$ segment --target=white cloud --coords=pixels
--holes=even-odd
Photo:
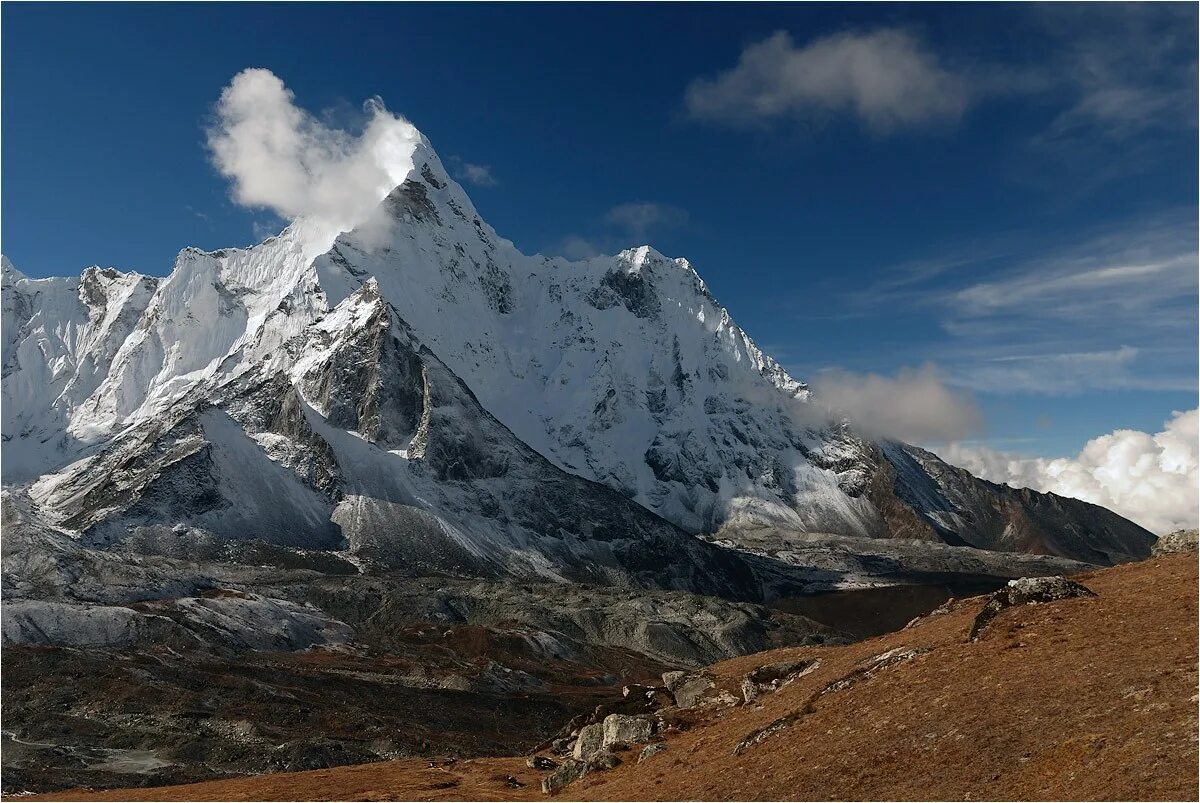
[[[606,215],[605,220],[608,224],[623,227],[632,237],[642,240],[651,229],[673,228],[686,224],[689,216],[686,211],[669,204],[639,201],[625,203],[614,206]]]
[[[712,78],[695,79],[686,90],[685,101],[690,115],[731,125],[744,125],[783,118],[842,113],[852,113],[878,133],[959,119],[969,102],[967,81],[941,67],[936,56],[904,30],[883,28],[870,32],[844,33],[821,38],[798,48],[788,33],[782,30],[744,49],[737,66]]]
[[[916,370],[902,370],[895,377],[830,370],[817,374],[811,384],[814,401],[838,417],[845,416],[861,431],[873,436],[913,442],[937,441],[961,439],[979,431],[982,423],[981,416],[971,397],[944,384],[933,366],[928,365]]]
[[[208,145],[214,166],[232,181],[232,199],[240,205],[271,210],[286,219],[305,218],[321,226],[329,239],[365,220],[391,189],[403,182],[412,168],[412,156],[422,137],[413,125],[389,112],[377,98],[364,104],[369,120],[361,133],[357,134],[329,127],[294,103],[294,95],[269,69],[251,68],[238,73],[223,91],[216,105],[216,118],[208,132]]]
[[[944,459],[988,480],[1089,501],[1110,509],[1159,534],[1178,529],[1196,527],[1200,516],[1200,496],[1197,467],[1200,414],[1195,410],[1174,413],[1161,432],[1153,434],[1132,430],[1118,430],[1089,441],[1077,456],[1068,458],[1030,458],[977,446],[954,444],[934,449]]]

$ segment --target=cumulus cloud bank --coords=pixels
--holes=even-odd
[[[819,406],[826,409],[835,417],[847,417],[857,429],[873,436],[915,442],[954,440],[967,437],[980,431],[983,418],[970,397],[945,385],[931,364],[916,370],[904,370],[893,377],[870,374],[859,374],[837,370],[821,372],[812,382],[813,397]]]
[[[1089,441],[1076,457],[1052,459],[1023,457],[976,446],[953,444],[935,450],[944,459],[989,480],[1080,499],[1102,505],[1159,534],[1183,528],[1195,528],[1200,517],[1200,492],[1198,488],[1198,439],[1200,435],[1200,411],[1175,412],[1162,431],[1153,434],[1131,430],[1118,430]]]
[[[247,207],[268,209],[289,220],[304,218],[324,227],[329,239],[365,220],[391,189],[404,181],[412,167],[412,156],[422,137],[413,125],[388,111],[379,99],[369,100],[364,107],[369,119],[360,134],[329,127],[294,103],[294,94],[269,69],[251,68],[238,73],[223,91],[215,109],[215,120],[208,131],[207,141],[214,166],[232,182],[232,200]]]
[[[852,32],[823,37],[798,48],[788,33],[782,30],[744,49],[737,66],[712,78],[699,78],[689,85],[685,98],[687,109],[695,117],[738,126],[786,117],[847,112],[857,115],[869,128],[881,132],[958,119],[969,103],[967,82],[940,66],[936,56],[905,30],[884,28],[870,32]]]

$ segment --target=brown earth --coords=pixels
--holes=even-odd
[[[973,643],[966,636],[985,598],[961,600],[943,615],[925,617],[907,629],[846,646],[789,648],[730,660],[710,667],[720,687],[737,695],[744,674],[774,661],[820,658],[820,667],[750,705],[717,703],[671,716],[666,750],[638,765],[634,751],[615,769],[586,776],[559,795],[566,799],[655,800],[802,799],[1197,799],[1197,561],[1195,555],[1172,555],[1076,577],[1099,595],[1003,611]],[[80,790],[23,799],[90,800],[475,800],[540,799],[539,773],[525,767],[523,758],[462,760],[442,767],[417,759],[179,786],[88,793]],[[894,649],[919,652],[868,674],[862,671],[877,656]],[[735,755],[734,747],[746,737],[775,722],[779,729]]]

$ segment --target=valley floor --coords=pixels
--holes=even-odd
[[[708,668],[726,699],[670,715],[665,750],[638,764],[636,752],[627,752],[617,768],[589,774],[558,794],[565,799],[654,800],[887,799],[1197,799],[1197,559],[1188,554],[1165,556],[1077,577],[1099,596],[1005,609],[973,643],[966,637],[985,597],[957,601],[945,614],[924,617],[906,629],[845,646],[787,648],[722,662]],[[154,788],[61,792],[22,800],[489,800],[542,799],[541,774],[516,757],[464,760],[446,764],[417,759]],[[770,662],[821,659],[816,669],[747,705],[741,702],[741,680],[749,672]],[[770,725],[770,733],[735,755],[735,745]],[[863,671],[888,651],[899,659]]]

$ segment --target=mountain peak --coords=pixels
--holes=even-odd
[[[3,282],[6,285],[29,278],[15,267],[7,256],[0,254],[0,272],[2,272]]]
[[[5,387],[5,439],[53,446],[32,463],[39,473],[100,449],[125,433],[164,419],[271,367],[290,373],[311,344],[343,342],[328,382],[349,382],[383,405],[382,378],[403,378],[403,419],[417,427],[423,395],[449,393],[457,400],[442,410],[448,417],[468,396],[524,445],[505,459],[522,460],[525,446],[565,472],[606,486],[688,531],[705,532],[748,524],[872,536],[898,526],[925,538],[960,529],[982,545],[1002,530],[974,495],[953,503],[931,488],[938,466],[860,438],[848,429],[829,425],[809,403],[809,390],[755,344],[708,289],[689,261],[667,257],[647,244],[579,262],[527,256],[488,226],[423,136],[407,128],[385,148],[388,187],[371,185],[372,205],[348,231],[319,215],[299,218],[278,235],[248,249],[182,250],[169,277],[110,306],[119,296],[99,287],[81,311],[79,282],[65,282],[39,302],[5,309],[5,340],[25,349]],[[500,461],[466,447],[479,433],[451,432],[462,467],[443,466],[450,473],[500,470]],[[336,441],[338,424],[304,414],[303,386],[288,408],[289,428],[317,427]],[[912,486],[905,491],[922,510],[898,523],[888,482]],[[42,332],[64,333],[60,355],[38,351]],[[83,330],[98,348],[79,352],[75,332]],[[421,365],[442,380],[420,379]],[[1114,555],[1131,548],[1115,539]],[[1047,536],[1031,531],[1029,544]]]

